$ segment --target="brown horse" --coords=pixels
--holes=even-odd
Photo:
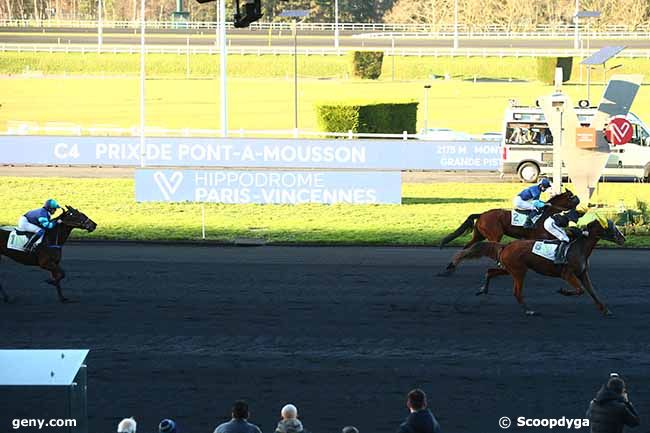
[[[593,299],[598,309],[606,315],[611,315],[610,311],[599,298],[592,284],[589,274],[589,258],[598,241],[602,239],[622,245],[625,241],[625,237],[609,219],[606,225],[596,220],[587,225],[587,236],[580,235],[572,244],[567,257],[569,263],[560,265],[537,255],[532,252],[535,240],[517,240],[506,245],[493,242],[480,242],[467,249],[462,250],[455,255],[453,259],[454,265],[458,265],[462,260],[489,257],[497,261],[500,267],[487,269],[484,285],[476,295],[487,294],[491,278],[501,275],[511,275],[514,282],[513,291],[515,297],[527,315],[537,314],[525,304],[523,298],[523,286],[526,273],[529,269],[546,276],[561,278],[568,282],[575,290],[570,291],[565,289],[559,291],[562,295],[569,296],[582,295],[585,289]]]
[[[473,214],[467,217],[461,226],[442,240],[440,246],[441,248],[453,240],[463,235],[473,228],[473,237],[462,249],[466,249],[477,243],[486,239],[491,242],[500,242],[504,235],[517,239],[553,239],[554,237],[543,228],[543,221],[551,215],[574,208],[579,204],[579,198],[573,194],[570,190],[566,189],[563,193],[553,196],[548,202],[535,226],[529,229],[511,225],[512,211],[504,209],[493,209],[480,214]],[[447,276],[453,273],[456,267],[451,261],[444,271],[437,275],[442,276]]]
[[[31,253],[8,249],[7,244],[9,236],[14,227],[0,227],[0,257],[4,255],[19,263],[30,266],[37,266],[50,272],[52,278],[45,281],[56,287],[60,302],[70,301],[63,295],[60,283],[65,276],[65,271],[59,266],[62,256],[62,248],[73,229],[80,228],[92,233],[98,225],[84,214],[69,206],[63,208],[63,213],[56,219],[60,222],[52,229],[45,233],[46,240]],[[11,299],[0,285],[0,293],[6,303]]]

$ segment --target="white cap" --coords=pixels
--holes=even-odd
[[[284,418],[288,419],[297,418],[298,414],[297,407],[292,404],[287,404],[282,408],[281,412],[281,416]]]
[[[118,425],[117,429],[117,433],[136,433],[137,424],[135,420],[131,417],[130,418],[126,418],[121,421]]]

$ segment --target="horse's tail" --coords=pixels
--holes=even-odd
[[[475,220],[479,218],[481,214],[470,214],[467,218],[454,232],[448,235],[442,239],[440,246],[441,248],[453,240],[463,235],[468,231],[474,227]]]
[[[488,257],[496,261],[499,261],[500,255],[505,245],[495,242],[482,241],[472,245],[469,249],[464,249],[455,254],[452,260],[455,266],[456,265],[465,260],[470,259],[477,259],[483,257]]]

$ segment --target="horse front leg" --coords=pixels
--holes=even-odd
[[[580,276],[579,278],[585,289],[589,294],[595,302],[597,307],[603,314],[611,317],[612,313],[609,309],[600,299],[596,291],[593,286],[587,268]]]
[[[11,301],[11,299],[4,289],[0,283],[0,295],[2,295],[3,301],[5,303],[10,303]]]
[[[525,276],[526,272],[524,271],[522,272],[518,272],[515,274],[511,273],[514,281],[513,290],[513,294],[521,307],[525,315],[530,316],[538,315],[538,313],[530,308],[528,306],[524,301],[523,294],[523,289]]]
[[[9,303],[10,301],[10,299],[8,295],[5,291],[1,284],[0,285],[0,295],[2,295],[4,303]],[[1,259],[1,255],[0,257]]]
[[[44,268],[49,271],[51,275],[51,278],[46,280],[47,283],[52,285],[56,287],[58,297],[60,302],[64,303],[70,300],[63,295],[61,286],[61,282],[65,277],[65,272],[57,263],[53,263]]]

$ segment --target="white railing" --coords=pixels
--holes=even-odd
[[[533,28],[520,27],[516,28],[498,25],[489,25],[478,28],[459,24],[459,30],[461,37],[511,37],[515,36],[528,37],[538,37],[573,38],[574,24],[559,23],[559,24],[538,25]],[[454,29],[452,25],[431,26],[430,24],[367,23],[353,23],[339,22],[339,30],[353,32],[430,32],[441,35],[448,35],[453,34]],[[0,27],[17,28],[97,28],[97,20],[66,20],[0,19]],[[599,30],[590,29],[594,38],[624,38],[647,37],[650,33],[650,24],[634,27],[623,25],[608,25]],[[216,30],[216,23],[209,21],[191,21],[187,22],[169,21],[146,21],[146,28],[153,30],[183,29],[198,30]],[[249,27],[247,31],[291,30],[292,22],[255,22]],[[141,22],[128,20],[112,21],[105,20],[103,24],[106,29],[138,29]],[[306,31],[334,31],[335,23],[298,23],[299,30]],[[582,32],[587,30],[586,24],[581,22],[580,27]],[[228,28],[233,29],[233,23],[227,23]]]
[[[450,47],[395,47],[374,47],[371,49],[383,51],[385,55],[429,57],[534,57],[586,57],[597,49],[588,50],[558,49],[516,48],[464,48],[454,49]],[[98,53],[98,45],[64,44],[0,44],[0,52],[38,52],[61,53]],[[195,46],[188,47],[181,45],[170,46],[156,45],[145,46],[145,52],[149,54],[219,54],[219,48],[213,45]],[[230,46],[227,52],[232,55],[293,55],[293,46],[262,47]],[[349,51],[363,49],[358,47],[335,48],[331,47],[298,47],[298,54],[310,56],[342,55]],[[120,53],[137,54],[141,48],[137,45],[117,45],[113,46],[103,45],[100,53]],[[620,58],[650,58],[650,49],[627,49],[616,56]]]
[[[505,32],[501,31],[481,32],[459,32],[459,38],[464,39],[536,39],[544,40],[563,39],[574,39],[574,30],[567,32],[558,33],[529,31],[531,32]],[[454,32],[453,31],[439,31],[435,32],[425,31],[400,31],[352,34],[352,38],[373,39],[450,39],[454,38]],[[591,39],[650,39],[650,31],[625,32],[618,32],[614,33],[606,32],[597,32],[590,29],[588,33],[586,29],[580,32],[580,40]]]
[[[66,123],[49,122],[44,124],[27,121],[7,121],[7,130],[2,135],[52,135],[75,136],[128,136],[137,137],[141,134],[138,126],[127,128],[110,125],[98,125],[87,127]],[[345,132],[327,132],[289,129],[285,130],[253,130],[237,129],[228,131],[228,138],[266,137],[283,138],[334,138],[353,139],[368,138],[401,139],[405,140],[422,138],[420,134],[410,134],[405,131],[399,134],[357,133],[351,131]],[[145,135],[151,137],[221,137],[221,130],[215,129],[169,129],[157,127],[145,127]],[[479,140],[490,141],[478,136],[471,136],[471,140]]]

